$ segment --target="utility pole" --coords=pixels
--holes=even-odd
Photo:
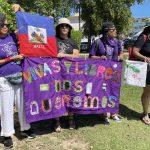
[[[79,14],[79,20],[78,18],[79,24],[79,32],[81,29],[81,13],[80,0],[75,0],[76,5],[77,3],[77,7]]]
[[[80,0],[79,0],[78,4],[79,2],[79,32],[81,29],[80,22],[81,24],[80,20],[81,18],[80,5]]]

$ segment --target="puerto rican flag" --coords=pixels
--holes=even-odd
[[[49,17],[41,16],[37,14],[31,14],[23,12],[18,11],[16,14],[16,18],[18,30],[18,36],[20,44],[20,53],[25,55],[26,56],[45,56],[56,57],[57,55],[57,50],[55,34],[54,27],[54,19],[53,19]]]

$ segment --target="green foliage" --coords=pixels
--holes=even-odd
[[[105,21],[113,21],[117,27],[117,30],[119,34],[123,33],[126,34],[132,27],[132,20],[130,7],[136,2],[141,3],[145,0],[91,0],[77,0],[79,1],[71,0],[0,0],[0,10],[1,12],[5,12],[7,15],[8,20],[14,25],[15,21],[14,13],[12,12],[10,4],[14,3],[18,3],[21,7],[25,9],[26,12],[34,13],[38,13],[42,15],[54,17],[55,23],[58,18],[62,17],[66,17],[70,16],[72,10],[76,12],[81,8],[81,17],[84,22],[85,20],[84,29],[84,35],[87,35],[90,42],[90,37],[93,35],[98,35],[100,32],[102,24]]]
[[[70,0],[53,0],[53,7],[54,13],[53,17],[57,19],[61,17],[69,17],[71,12],[71,10],[74,6],[74,1]]]
[[[48,16],[52,16],[56,20],[61,17],[66,17],[70,16],[71,9],[73,8],[75,3],[73,2],[75,1],[69,0],[8,0],[8,2],[12,4],[13,3],[21,4],[20,5],[21,7],[25,9],[25,11],[32,13],[32,12],[34,13],[38,13],[42,15]]]
[[[14,24],[15,20],[15,14],[12,10],[11,5],[7,3],[7,0],[0,0],[0,13],[2,13],[6,15],[7,19],[10,24],[11,29],[14,29],[15,28]]]
[[[80,46],[82,37],[82,33],[83,32],[79,31],[72,30],[71,36],[73,37],[71,38],[75,40],[77,44],[79,49],[80,49]]]
[[[103,22],[108,21],[113,21],[117,27],[118,33],[126,33],[131,27],[130,22],[131,24],[131,13],[130,6],[132,6],[135,2],[140,3],[142,3],[144,0],[104,0],[81,0],[80,3],[82,10],[82,14],[81,16],[83,21],[85,21],[84,30],[84,34],[90,36],[99,34]]]
[[[61,17],[66,17],[70,16],[70,14],[72,7],[74,7],[75,4],[74,1],[70,0],[0,0],[0,12],[5,12],[3,13],[7,14],[7,18],[10,22],[13,29],[15,28],[15,15],[12,10],[11,7],[11,5],[16,3],[20,5],[26,12],[34,13],[38,13],[42,15],[49,16],[50,16],[54,17],[55,23],[57,19]]]

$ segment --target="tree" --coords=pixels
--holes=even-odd
[[[77,43],[79,50],[80,48],[80,46],[82,37],[82,33],[83,32],[79,31],[72,30],[71,36],[75,41]]]
[[[80,0],[80,4],[82,9],[82,14],[81,16],[83,21],[85,21],[84,28],[84,34],[88,36],[89,42],[90,44],[90,38],[92,35],[96,35],[100,34],[101,26],[102,28],[102,23],[106,21],[113,21],[117,27],[118,33],[126,33],[131,27],[131,20],[132,20],[130,7],[136,2],[138,3],[142,3],[144,0],[103,0]]]
[[[10,28],[13,29],[14,29],[15,15],[15,14],[12,10],[11,5],[7,3],[7,0],[0,0],[0,12],[6,15],[7,19],[8,20],[10,24]]]
[[[55,21],[59,18],[62,17],[66,17],[70,16],[71,11],[74,6],[74,1],[70,0],[8,0],[8,2],[12,4],[12,3],[16,3],[20,4],[21,7],[25,9],[25,11],[33,13],[38,13],[42,15],[49,16],[50,16],[54,17]]]

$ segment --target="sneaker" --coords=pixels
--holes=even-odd
[[[7,149],[12,148],[13,148],[13,144],[12,139],[11,137],[4,137],[4,145],[6,149],[9,148]]]
[[[143,121],[141,122],[145,123],[146,125],[150,125],[150,119],[148,115],[141,114],[143,115],[139,118]]]
[[[108,117],[104,118],[104,121],[103,121],[105,125],[110,125],[111,124],[110,121]]]
[[[120,123],[118,122],[122,122],[121,117],[120,119],[117,115],[111,118],[114,120],[114,121]]]
[[[61,129],[60,122],[59,118],[56,118],[54,128],[55,132],[61,132]]]
[[[25,137],[30,139],[34,139],[36,136],[32,130],[30,128],[29,130],[25,130],[21,132],[21,135]]]

